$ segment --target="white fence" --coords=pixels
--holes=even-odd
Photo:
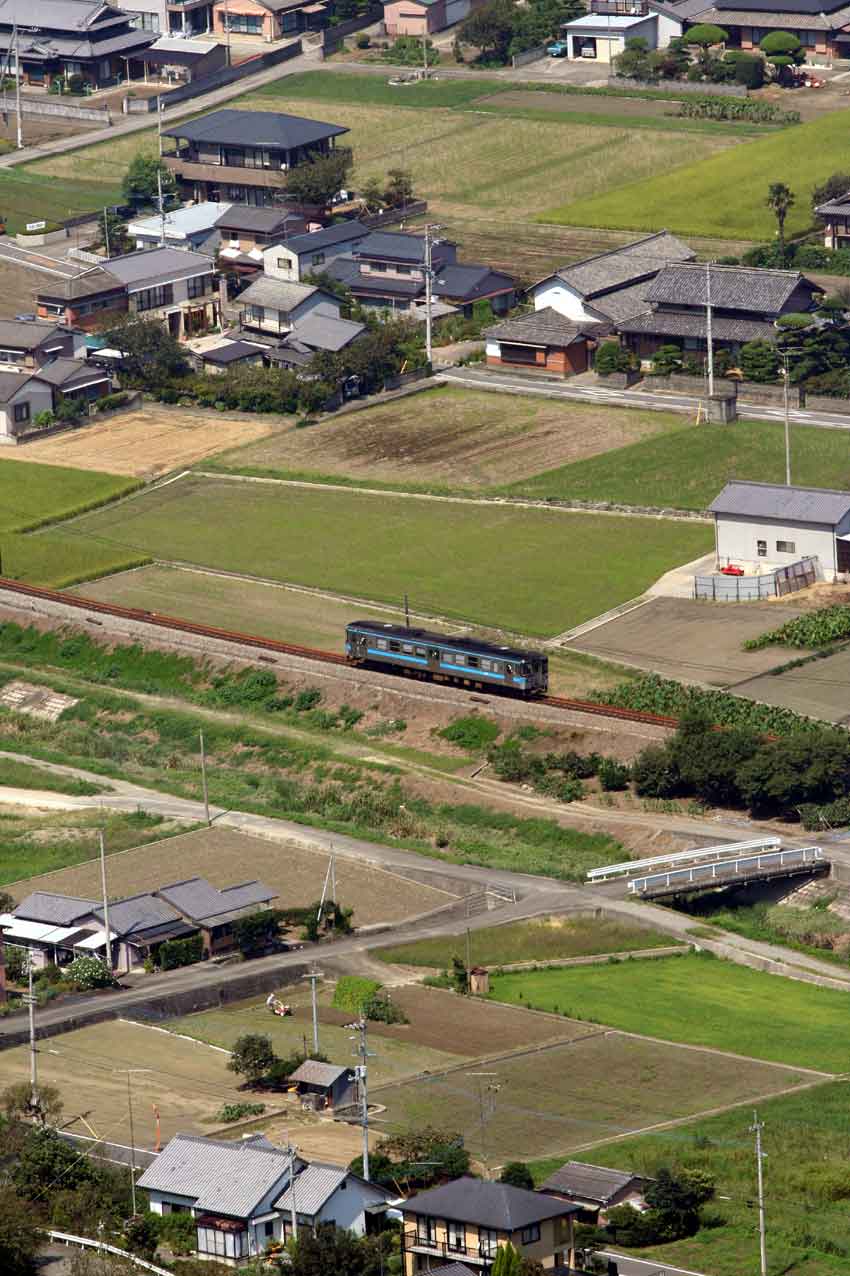
[[[763,598],[784,596],[811,585],[820,577],[818,557],[808,557],[799,561],[759,575],[737,576],[718,574],[707,576],[694,576],[694,598],[717,601],[755,601]]]
[[[774,835],[740,842],[716,844],[684,851],[637,860],[628,861],[589,870],[586,875],[589,882],[606,881],[612,877],[627,875],[643,870],[670,864],[676,864],[703,859],[717,859],[722,856],[736,856],[747,852],[781,848],[781,837]]]
[[[101,1253],[107,1253],[128,1261],[144,1271],[152,1273],[156,1276],[173,1276],[172,1272],[119,1248],[95,1239],[49,1230],[46,1234],[52,1240],[67,1245],[77,1246],[94,1250]]]
[[[816,846],[768,852],[758,855],[749,855],[714,863],[681,868],[637,878],[628,883],[629,894],[642,895],[674,891],[678,887],[686,889],[695,886],[705,886],[731,884],[736,880],[754,877],[766,872],[779,874],[794,869],[814,868],[823,863],[823,851]]]

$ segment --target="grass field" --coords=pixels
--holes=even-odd
[[[620,1029],[728,1051],[785,1064],[839,1073],[850,1067],[850,994],[758,972],[699,954],[647,962],[622,963],[610,966],[501,975],[493,978],[493,995],[512,1004],[528,1004],[607,1024]]]
[[[589,918],[549,917],[470,931],[470,961],[490,966],[525,961],[586,956],[664,946],[674,942],[668,935],[606,918]],[[407,944],[373,949],[371,955],[387,963],[442,968],[449,964],[453,954],[466,955],[466,934],[457,936],[426,939]]]
[[[6,757],[0,757],[0,787],[16,788],[51,791],[74,796],[91,796],[109,791],[111,786],[95,784],[56,773],[47,769]]]
[[[190,477],[137,497],[117,508],[82,517],[73,524],[73,535],[130,555],[153,556],[261,576],[394,603],[407,591],[416,608],[536,635],[554,634],[634,596],[675,564],[691,560],[711,546],[709,527],[528,509],[482,507],[328,489],[321,490]],[[427,588],[421,585],[423,564],[427,563]]]
[[[0,884],[10,887],[10,892],[18,902],[25,897],[38,874],[48,875],[53,881],[56,869],[93,862],[98,852],[100,831],[104,832],[109,857],[131,847],[139,847],[184,832],[185,826],[141,813],[121,813],[104,811],[93,806],[88,810],[53,813],[43,811],[11,810],[5,806],[0,814]],[[85,886],[84,897],[91,891],[96,898],[100,894],[99,877],[90,869],[80,869]],[[141,860],[151,851],[143,849],[137,852]],[[73,875],[78,869],[67,870]]]
[[[38,171],[38,164],[0,171],[0,200],[8,233],[13,234],[25,230],[27,222],[37,219],[59,221],[112,204],[123,203],[120,167],[107,169],[103,163],[104,179],[91,178],[86,168],[72,163],[75,152],[69,155],[61,184],[57,182],[54,174]],[[107,149],[115,147],[116,142],[105,144]]]
[[[220,888],[254,876],[279,892],[280,906],[306,906],[320,897],[327,870],[328,857],[295,844],[256,838],[223,828],[202,829],[158,844],[109,857],[109,890],[115,896],[131,894],[201,874]],[[452,896],[443,891],[338,857],[336,873],[340,903],[354,909],[354,925],[364,925],[380,921],[397,921],[452,901]],[[99,864],[93,860],[19,883],[13,893],[18,900],[37,888],[86,897],[99,891]],[[110,851],[120,849],[109,839]]]
[[[202,469],[241,474],[322,480],[421,491],[480,491],[518,481],[532,481],[544,471],[683,428],[682,415],[510,395],[444,385],[410,397],[358,412],[356,431],[347,417],[322,422],[320,429],[280,429],[271,436],[222,453],[203,464]]]
[[[850,1133],[848,1082],[842,1081],[759,1103],[758,1116],[762,1122],[768,1207],[769,1271],[790,1276],[846,1276],[850,1254],[847,1235],[847,1149]],[[659,1266],[710,1273],[714,1276],[736,1276],[758,1270],[758,1230],[753,1202],[756,1193],[751,1111],[740,1110],[694,1121],[686,1127],[600,1146],[581,1158],[653,1177],[661,1167],[702,1169],[715,1180],[718,1199],[705,1208],[713,1223],[690,1239],[654,1248],[651,1253]],[[532,1165],[538,1183],[564,1162],[560,1155]]]
[[[573,498],[690,509],[705,509],[729,479],[758,477],[765,482],[784,482],[784,453],[783,426],[779,423],[742,420],[725,427],[683,426],[678,428],[604,454],[577,461],[511,485],[510,493],[541,498]],[[791,425],[791,448],[793,480],[797,484],[841,488],[850,485],[850,453],[841,432]]]
[[[606,192],[586,191],[580,198],[559,206],[557,199],[538,219],[542,221],[650,231],[662,226],[681,234],[732,236],[754,240],[772,240],[776,221],[765,204],[768,188],[779,172],[787,174],[797,199],[788,216],[785,232],[793,234],[807,230],[812,223],[810,198],[813,187],[840,164],[845,148],[850,111],[833,111],[811,122],[739,146],[718,155],[695,157],[692,163],[678,169],[673,183],[665,173],[619,185]],[[722,199],[716,198],[718,190],[725,192]]]
[[[85,470],[41,464],[21,464],[14,460],[1,460],[0,465],[0,532],[22,531],[56,521],[82,511],[104,504],[137,487],[138,483],[116,475],[90,473]]]
[[[722,1059],[716,1055],[591,1029],[584,1037],[533,1053],[525,1052],[486,1064],[486,1072],[496,1075],[485,1082],[498,1088],[489,1092],[490,1112],[486,1105],[483,1131],[480,1119],[478,1069],[461,1070],[439,1077],[373,1090],[371,1095],[388,1108],[384,1118],[390,1130],[434,1124],[462,1132],[468,1147],[491,1167],[512,1159],[560,1155],[562,1160],[591,1142],[727,1104],[747,1101],[799,1083],[799,1074],[753,1061]],[[595,1155],[579,1157],[602,1164]]]

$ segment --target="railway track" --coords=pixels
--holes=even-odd
[[[258,650],[264,650],[350,668],[348,659],[342,654],[285,642],[262,636],[213,627],[163,613],[113,604],[81,597],[61,591],[47,589],[0,577],[0,590],[60,604],[88,613],[100,614],[139,623],[148,624],[167,631],[180,632],[224,641]],[[538,698],[537,702],[548,706],[596,716],[675,729],[678,725],[678,718],[566,697],[546,696]]]

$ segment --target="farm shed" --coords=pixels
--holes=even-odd
[[[745,574],[764,574],[808,558],[818,559],[823,578],[830,580],[850,574],[850,492],[734,480],[726,484],[709,508],[714,516],[717,565],[720,569],[732,565],[742,568]]]
[[[338,1107],[353,1100],[353,1078],[351,1069],[349,1068],[308,1059],[291,1075],[290,1080],[296,1084],[299,1096],[315,1096],[319,1107]]]
[[[491,327],[486,332],[486,360],[488,365],[495,367],[507,367],[513,370],[570,376],[586,371],[590,362],[590,353],[595,347],[594,331],[602,331],[601,326],[592,322],[578,323],[547,307]]]
[[[630,1172],[570,1160],[548,1177],[540,1187],[540,1191],[580,1206],[582,1211],[577,1217],[577,1221],[591,1224],[604,1223],[606,1211],[619,1205],[628,1204],[638,1209],[646,1208],[643,1193],[647,1180]]]

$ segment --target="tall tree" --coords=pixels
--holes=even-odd
[[[458,30],[457,39],[461,46],[471,46],[479,50],[483,58],[503,63],[507,61],[509,47],[514,34],[515,20],[515,6],[512,0],[490,0],[490,2],[472,13],[463,22]]]
[[[155,320],[129,316],[126,321],[108,326],[105,336],[110,344],[123,353],[122,373],[132,382],[151,388],[185,372],[186,364],[182,349],[163,324]]]
[[[4,1276],[34,1276],[37,1270],[36,1257],[41,1238],[31,1207],[8,1186],[1,1186],[0,1191],[0,1270]]]
[[[347,176],[352,164],[352,153],[349,148],[338,147],[328,155],[304,162],[291,169],[287,177],[286,194],[287,199],[301,204],[326,208],[334,197],[346,184]]]
[[[510,1241],[509,1241],[499,1247],[491,1269],[491,1276],[520,1276],[521,1261],[519,1253]]]
[[[178,187],[174,175],[157,156],[137,153],[131,161],[122,181],[124,196],[128,203],[148,204],[157,202],[160,184],[164,197],[173,197]]]
[[[498,1181],[517,1187],[533,1190],[534,1186],[534,1181],[530,1170],[525,1162],[517,1161],[512,1161],[504,1164]]]
[[[777,222],[777,230],[780,252],[784,261],[786,256],[785,225],[788,213],[795,202],[795,196],[787,185],[779,181],[770,185],[766,201],[766,205],[772,210]]]
[[[267,1074],[277,1059],[268,1036],[261,1034],[248,1033],[241,1036],[235,1041],[227,1069],[245,1077],[249,1083],[256,1083]]]

